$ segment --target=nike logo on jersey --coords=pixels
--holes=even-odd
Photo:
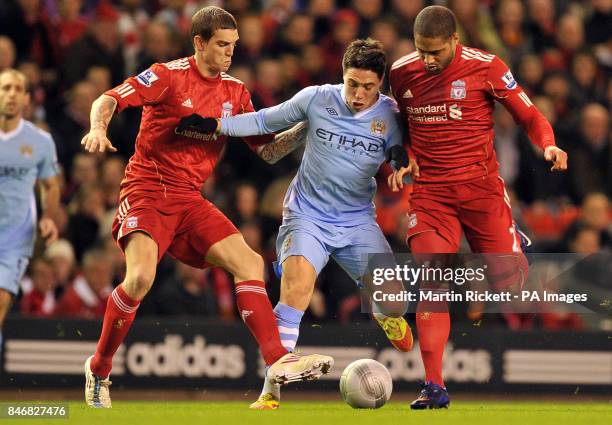
[[[192,102],[190,98],[189,98],[183,102],[182,105],[183,106],[189,108],[193,108],[193,106]]]

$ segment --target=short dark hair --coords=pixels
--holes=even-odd
[[[382,43],[374,39],[368,38],[366,39],[359,39],[355,40],[349,45],[345,51],[342,64],[344,72],[350,68],[370,70],[376,73],[381,80],[386,70],[386,55]]]
[[[417,35],[428,38],[448,38],[454,34],[457,30],[456,18],[453,12],[448,8],[441,6],[428,6],[421,10],[415,19],[414,28],[414,34]]]
[[[204,40],[208,41],[218,29],[237,29],[237,23],[232,14],[219,7],[213,6],[208,6],[201,9],[193,15],[191,29],[191,39],[198,35]]]

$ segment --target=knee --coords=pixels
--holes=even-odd
[[[143,267],[138,267],[126,275],[123,287],[127,295],[134,299],[140,300],[146,295],[152,286],[155,278],[155,270],[150,270]]]
[[[519,294],[527,280],[529,271],[527,259],[523,253],[510,258],[510,261],[496,261],[489,264],[488,276],[495,288],[500,291],[509,292],[513,294]]]
[[[264,261],[261,255],[252,250],[248,250],[241,255],[238,262],[235,273],[235,277],[238,281],[255,279],[260,281],[263,277]]]

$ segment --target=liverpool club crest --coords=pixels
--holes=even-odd
[[[222,117],[225,118],[231,117],[232,115],[233,106],[231,102],[227,101],[222,104]]]
[[[464,80],[456,80],[451,83],[451,98],[454,99],[458,100],[463,99],[466,97],[466,84]]]

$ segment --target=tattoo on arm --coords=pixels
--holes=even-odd
[[[106,130],[115,110],[117,103],[116,99],[107,95],[102,95],[93,103],[90,115],[91,129],[99,129]]]
[[[301,122],[290,129],[275,136],[274,141],[260,147],[257,152],[260,157],[268,163],[273,164],[293,151],[306,141],[306,137],[308,128],[308,122]]]

